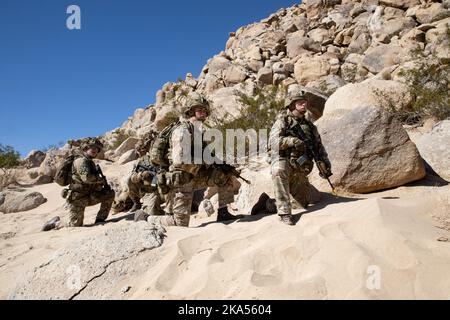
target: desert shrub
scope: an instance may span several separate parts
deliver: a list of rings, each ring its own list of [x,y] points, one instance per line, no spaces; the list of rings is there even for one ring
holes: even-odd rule
[[[272,86],[259,87],[255,89],[254,95],[248,95],[241,92],[238,99],[241,105],[239,116],[226,119],[219,119],[213,115],[209,121],[210,126],[221,131],[223,136],[226,137],[226,129],[241,129],[245,131],[249,129],[253,129],[257,131],[261,129],[267,129],[267,133],[269,132],[278,115],[284,108],[284,99],[286,92],[286,88],[282,86]],[[233,151],[227,149],[225,154],[237,156],[235,152],[237,142],[235,139],[233,147]],[[245,151],[247,155],[249,151],[249,142],[246,138],[245,145]],[[257,142],[259,145],[259,136]]]
[[[131,136],[127,133],[126,133],[124,129],[120,128],[118,129],[117,129],[113,132],[116,138],[112,144],[110,145],[109,146],[108,150],[114,150],[118,148],[122,143],[130,137]]]
[[[402,123],[409,124],[419,124],[428,118],[434,118],[438,120],[446,119],[450,117],[450,99],[449,95],[450,85],[450,61],[447,59],[439,59],[434,52],[429,54],[419,47],[410,52],[415,65],[411,68],[405,68],[399,72],[399,76],[403,78],[405,83],[409,87],[409,92],[413,98],[413,102],[410,108],[406,110],[396,110],[392,105],[392,101],[387,103],[388,107]],[[447,30],[447,40],[450,40],[450,26]]]
[[[286,88],[282,86],[272,86],[256,87],[254,95],[248,95],[242,92],[238,93],[239,97],[238,100],[242,106],[240,109],[240,115],[226,120],[216,118],[212,118],[212,123],[214,127],[222,131],[229,129],[241,129],[245,130],[250,129],[270,129],[279,113],[284,109],[284,97],[286,92]]]
[[[5,146],[2,144],[0,144],[0,190],[2,190],[6,187],[17,182],[16,172],[12,169],[20,164],[20,155],[13,147],[9,146]]]

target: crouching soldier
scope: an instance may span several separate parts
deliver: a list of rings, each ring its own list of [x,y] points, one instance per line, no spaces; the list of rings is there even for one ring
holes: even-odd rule
[[[95,164],[93,160],[103,149],[103,144],[97,139],[85,142],[82,146],[82,153],[73,157],[73,161],[69,175],[69,187],[63,190],[63,196],[66,200],[69,211],[69,220],[65,225],[69,227],[79,227],[83,225],[85,207],[102,203],[96,217],[95,223],[100,223],[105,222],[108,216],[114,200],[115,192],[111,189],[101,171],[100,167]],[[59,217],[55,217],[44,225],[43,231],[47,231],[56,228],[60,228],[64,226]]]
[[[210,112],[209,102],[201,95],[195,93],[188,97],[186,104],[183,107],[183,116],[175,126],[170,137],[168,154],[170,166],[165,179],[170,187],[170,191],[168,197],[173,214],[161,217],[154,216],[148,217],[144,215],[141,217],[149,222],[160,223],[166,226],[177,226],[188,227],[190,219],[192,202],[195,190],[213,186],[217,187],[219,206],[217,216],[217,221],[219,222],[237,219],[243,216],[234,216],[228,212],[227,205],[234,201],[234,192],[230,176],[218,169],[218,166],[205,164],[203,159],[195,159],[195,154],[194,150],[199,149],[203,152],[203,139],[194,139],[199,136],[202,137],[204,130],[203,124]]]
[[[133,206],[129,212],[134,212],[142,208],[150,215],[164,215],[164,212],[161,208],[162,199],[159,194],[156,184],[156,180],[157,168],[151,163],[149,152],[151,145],[157,133],[151,130],[147,135],[140,140],[136,146],[136,151],[140,157],[131,174],[128,180],[128,185],[129,195],[133,202]]]
[[[323,166],[324,178],[331,176],[331,165],[317,129],[315,125],[305,118],[309,101],[310,94],[301,90],[300,92],[288,95],[285,106],[287,110],[281,113],[277,118],[271,130],[269,140],[269,144],[272,151],[271,166],[271,173],[274,186],[275,196],[278,213],[282,221],[289,225],[293,225],[291,210],[290,194],[304,208],[308,207],[310,196],[310,186],[307,175],[313,170],[313,160],[308,149],[312,144],[320,157],[321,161],[317,164]]]

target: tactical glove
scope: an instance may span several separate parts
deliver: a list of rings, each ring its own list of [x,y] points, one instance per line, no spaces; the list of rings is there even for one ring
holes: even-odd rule
[[[140,177],[141,181],[151,181],[153,177],[152,176],[150,172],[148,171],[144,171],[140,173]]]
[[[298,149],[304,145],[304,143],[303,141],[296,137],[290,137],[288,142],[289,146],[294,148],[297,149]]]

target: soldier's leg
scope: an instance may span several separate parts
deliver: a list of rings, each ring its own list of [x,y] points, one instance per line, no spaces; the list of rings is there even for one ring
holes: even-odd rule
[[[192,202],[194,190],[194,185],[192,182],[182,187],[174,188],[173,193],[173,205],[172,209],[173,211],[173,215],[176,225],[179,226],[188,227],[190,218]]]
[[[272,164],[271,172],[277,209],[280,216],[285,215],[291,215],[292,210],[290,200],[289,170],[288,165],[285,161],[278,161]]]
[[[149,216],[148,215],[147,220],[149,223],[160,224],[163,226],[177,226],[175,219],[173,215],[167,215],[163,216]]]
[[[114,201],[115,194],[114,190],[103,190],[98,192],[94,192],[91,196],[89,205],[94,205],[100,203],[101,203],[101,205],[96,218],[95,222],[104,222],[107,218],[111,209],[112,205]]]
[[[273,185],[274,185],[274,191],[276,203],[278,214],[283,222],[288,225],[293,225],[292,216],[292,209],[290,201],[290,186],[289,182],[291,173],[291,170],[287,162],[282,160],[283,161],[275,161],[272,165],[271,169]]]
[[[290,190],[292,196],[302,207],[306,209],[310,202],[310,185],[307,177],[302,171],[296,171],[293,175],[289,182]]]
[[[152,215],[163,215],[165,214],[161,207],[161,199],[158,190],[155,188],[152,192],[146,193],[142,199],[143,204],[142,208],[147,214]]]
[[[76,201],[67,202],[67,206],[69,210],[69,220],[67,224],[68,227],[80,227],[83,225],[85,208],[87,204],[86,201],[80,200]]]
[[[231,185],[229,186],[219,187],[218,192],[218,198],[219,206],[217,218],[217,222],[233,220],[242,218],[244,216],[242,215],[234,215],[228,212],[228,204],[230,204],[235,201],[234,200],[234,192],[231,187]]]
[[[140,200],[141,200],[139,188],[140,187],[139,184],[135,183],[134,184],[131,180],[131,178],[130,176],[127,180],[127,184],[129,195],[133,203],[133,206],[130,211],[132,212],[141,208],[141,204]]]

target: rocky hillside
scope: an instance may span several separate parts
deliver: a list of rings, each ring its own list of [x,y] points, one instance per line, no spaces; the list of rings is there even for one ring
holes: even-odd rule
[[[375,78],[403,82],[400,71],[413,65],[416,58],[410,51],[420,48],[426,57],[433,55],[440,59],[450,59],[450,49],[448,33],[450,20],[450,1],[388,0],[306,0],[300,4],[277,12],[259,22],[244,26],[231,33],[223,51],[208,60],[197,78],[188,73],[184,81],[166,83],[156,94],[156,103],[144,109],[139,109],[123,125],[121,129],[130,135],[141,135],[150,127],[160,129],[177,110],[178,102],[187,92],[198,91],[206,95],[213,102],[216,114],[220,118],[239,115],[239,91],[251,95],[258,85],[282,85],[286,87],[295,84],[319,89],[329,95],[347,84]],[[107,136],[115,136],[111,131]]]
[[[156,94],[156,103],[144,109],[139,109],[120,127],[106,133],[103,138],[109,150],[102,156],[122,164],[136,159],[135,145],[139,138],[151,129],[159,130],[179,116],[179,108],[188,92],[197,91],[206,95],[213,104],[213,118],[222,123],[241,117],[248,106],[243,103],[242,96],[253,98],[266,88],[276,88],[276,99],[283,99],[286,92],[298,86],[306,87],[324,97],[329,97],[325,105],[321,105],[316,115],[317,125],[323,136],[334,167],[333,182],[344,191],[361,193],[394,187],[424,178],[426,169],[446,179],[450,178],[449,157],[442,157],[442,150],[449,150],[449,141],[448,120],[433,129],[435,110],[427,115],[432,117],[422,129],[400,124],[396,115],[401,114],[406,119],[416,119],[418,98],[422,107],[432,105],[437,94],[444,109],[442,118],[450,115],[448,89],[450,82],[450,1],[427,2],[416,0],[393,1],[389,0],[335,1],[309,0],[289,8],[280,10],[263,20],[240,28],[231,33],[224,50],[207,61],[197,78],[187,73],[185,80],[167,83]],[[72,141],[62,149],[48,151],[45,156],[37,152],[31,153],[27,160],[27,175],[35,183],[50,183],[56,166],[78,142]],[[439,74],[442,79],[434,79],[433,70],[445,70]],[[424,60],[428,63],[430,74],[423,74]],[[254,113],[268,113],[262,106]],[[412,80],[406,76],[410,71],[416,75]],[[421,143],[422,134],[428,134],[427,138]],[[423,78],[424,84],[414,82]]]

